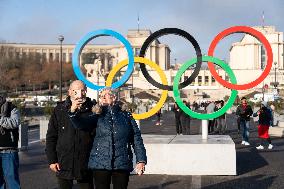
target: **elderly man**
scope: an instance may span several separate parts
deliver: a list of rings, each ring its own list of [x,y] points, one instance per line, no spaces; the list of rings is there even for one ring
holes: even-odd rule
[[[19,133],[20,118],[20,114],[16,107],[12,103],[7,101],[4,95],[0,95],[0,165],[1,168],[0,173],[0,189],[4,189],[4,185],[5,186],[12,189],[20,189],[20,185],[19,174],[18,170],[19,168],[18,145]]]
[[[94,104],[90,99],[86,97],[86,87],[82,81],[77,80],[71,83],[68,93],[68,96],[66,100],[58,103],[54,110],[49,122],[46,138],[46,152],[49,165],[51,170],[55,172],[58,179],[58,184],[60,189],[72,189],[73,185],[73,180],[77,180],[80,189],[93,189],[92,174],[88,169],[88,159],[92,146],[95,129],[95,121],[86,121],[79,124],[73,124],[70,117],[76,115],[88,119],[89,115],[92,115],[92,108]]]

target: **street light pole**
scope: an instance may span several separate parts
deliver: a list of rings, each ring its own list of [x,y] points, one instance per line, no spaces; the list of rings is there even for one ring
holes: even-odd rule
[[[64,36],[60,35],[58,38],[58,39],[60,42],[60,87],[59,85],[60,91],[60,101],[62,101],[62,79],[63,81],[62,76],[63,69],[62,66],[62,62],[63,58],[62,53],[62,43],[64,39]]]
[[[274,62],[275,71],[275,75],[274,88],[276,89],[277,88],[276,77],[276,68],[277,62]]]

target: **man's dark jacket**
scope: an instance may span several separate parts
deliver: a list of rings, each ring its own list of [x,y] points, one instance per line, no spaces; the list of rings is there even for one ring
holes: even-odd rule
[[[238,115],[240,119],[240,121],[249,121],[251,116],[252,116],[253,112],[253,111],[250,105],[243,106],[242,104],[238,106],[236,111],[236,115]]]
[[[90,152],[92,147],[93,139],[95,132],[95,127],[96,121],[87,121],[79,125],[73,125],[70,116],[74,115],[70,112],[71,102],[69,96],[66,101],[58,103],[54,110],[49,122],[48,129],[46,137],[46,152],[49,165],[50,164],[59,163],[60,170],[57,174],[58,177],[66,179],[82,179],[90,176],[90,172],[88,169],[88,161]],[[73,113],[79,116],[86,117],[86,119],[93,114],[92,112],[92,108],[94,104],[88,97],[86,101],[82,106],[79,111]]]

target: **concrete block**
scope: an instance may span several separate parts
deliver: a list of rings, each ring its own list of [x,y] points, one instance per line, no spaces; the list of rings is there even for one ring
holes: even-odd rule
[[[156,174],[179,175],[236,175],[236,154],[235,145],[230,136],[218,135],[209,135],[207,140],[202,140],[201,135],[142,135],[147,153],[148,162],[145,174]]]
[[[269,130],[269,135],[275,137],[283,137],[284,135],[284,127],[270,127]]]
[[[48,127],[49,120],[47,119],[41,119],[40,122],[40,141],[44,142],[46,139],[46,135]]]
[[[284,121],[279,121],[278,123],[278,127],[284,128]]]
[[[19,126],[19,136],[18,147],[20,151],[23,151],[28,149],[28,124],[22,123]]]

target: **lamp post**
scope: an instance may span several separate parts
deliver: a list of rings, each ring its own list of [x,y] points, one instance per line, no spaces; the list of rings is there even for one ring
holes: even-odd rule
[[[60,101],[62,101],[62,79],[63,81],[62,76],[62,71],[63,73],[62,66],[62,58],[63,60],[62,53],[62,43],[64,39],[64,36],[62,35],[61,34],[58,38],[58,39],[60,42],[60,85],[59,83],[60,87],[59,85],[60,91]]]
[[[276,90],[277,86],[276,75],[276,71],[277,67],[276,69],[277,62],[274,62],[275,74],[274,87]]]

